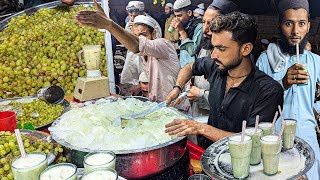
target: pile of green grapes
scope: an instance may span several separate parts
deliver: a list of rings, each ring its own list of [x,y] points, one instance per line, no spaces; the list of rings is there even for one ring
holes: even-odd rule
[[[61,105],[52,105],[40,100],[35,100],[29,103],[23,103],[15,101],[12,101],[9,105],[16,107],[21,107],[21,113],[17,113],[17,123],[21,125],[22,129],[26,123],[30,123],[34,128],[39,127],[43,125],[45,125],[52,122],[59,117],[62,113],[64,109],[65,108]]]
[[[86,67],[80,64],[77,55],[84,45],[91,45],[89,44],[101,45],[101,62],[100,69],[103,75],[107,76],[106,60],[104,41],[104,34],[96,29],[84,26],[80,26],[75,19],[76,13],[81,10],[88,9],[82,6],[76,7],[58,7],[54,9],[42,9],[30,16],[24,14],[11,20],[8,24],[7,28],[0,33],[0,98],[17,97],[32,95],[36,93],[38,89],[48,86],[53,85],[61,86],[68,95],[72,94],[78,77],[86,76]]]
[[[14,178],[11,170],[11,166],[10,165],[13,160],[20,155],[20,153],[17,142],[15,134],[13,134],[9,132],[1,132],[0,130],[0,179],[3,180],[13,180]],[[25,149],[27,153],[30,152],[43,152],[47,154],[51,153],[52,151],[56,156],[56,158],[54,163],[57,163],[70,162],[70,158],[67,156],[65,156],[64,150],[62,146],[56,143],[52,143],[42,140],[29,137],[22,135],[22,138]]]

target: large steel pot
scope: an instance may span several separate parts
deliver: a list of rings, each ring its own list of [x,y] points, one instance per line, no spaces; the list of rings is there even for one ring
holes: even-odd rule
[[[186,152],[187,144],[187,140],[186,136],[176,138],[170,141],[159,145],[146,148],[127,150],[123,150],[113,151],[116,155],[116,169],[119,175],[127,179],[138,179],[151,177],[171,167],[179,161]],[[83,167],[84,156],[92,150],[86,148],[82,148],[76,147],[72,145],[67,142],[56,137],[52,131],[52,136],[54,140],[71,150],[71,156],[72,162],[79,167]],[[141,97],[124,97],[127,98],[136,98],[143,101],[147,101],[148,99]],[[52,124],[58,123],[60,118],[59,118]],[[109,99],[112,100],[112,98]]]

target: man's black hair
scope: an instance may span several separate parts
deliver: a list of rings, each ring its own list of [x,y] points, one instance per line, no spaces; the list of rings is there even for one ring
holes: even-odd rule
[[[254,44],[256,39],[257,33],[257,25],[254,18],[249,15],[238,12],[234,12],[224,15],[219,15],[215,17],[211,23],[210,30],[214,33],[218,33],[222,31],[227,31],[232,33],[232,39],[237,42],[240,46],[246,43],[250,43]]]

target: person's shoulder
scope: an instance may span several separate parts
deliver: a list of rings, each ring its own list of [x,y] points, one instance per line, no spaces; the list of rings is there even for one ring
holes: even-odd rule
[[[262,90],[271,91],[283,91],[283,89],[280,83],[275,80],[271,77],[262,71],[257,68],[256,69],[255,75],[255,79],[256,85],[258,85]]]
[[[320,56],[319,55],[314,53],[310,51],[305,50],[305,52],[307,55],[308,56],[312,57],[312,59],[317,60],[315,61],[320,61]],[[317,62],[317,63],[318,63],[319,62]]]
[[[267,51],[263,51],[260,55],[257,60],[257,65],[259,63],[263,63],[268,61]]]

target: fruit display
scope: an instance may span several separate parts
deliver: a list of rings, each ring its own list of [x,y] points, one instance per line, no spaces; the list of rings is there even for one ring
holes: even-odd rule
[[[15,134],[13,134],[10,132],[6,132],[0,131],[0,179],[3,180],[10,180],[14,179],[13,176],[10,165],[13,160],[20,155],[20,153],[17,142]],[[65,155],[64,150],[61,145],[58,144],[53,142],[46,141],[36,137],[29,134],[29,135],[25,134],[27,135],[22,135],[22,138],[25,149],[27,153],[30,152],[43,152],[49,155],[53,153],[56,157],[54,163],[58,163],[67,162],[70,160]]]
[[[52,85],[61,86],[68,96],[72,93],[76,84],[77,78],[87,75],[85,66],[80,64],[77,55],[84,45],[94,44],[101,45],[101,62],[100,69],[103,75],[107,77],[106,58],[104,40],[104,33],[92,28],[84,26],[80,26],[75,20],[75,16],[78,11],[86,9],[83,5],[75,7],[59,7],[52,9],[41,9],[32,15],[28,15],[24,14],[20,16],[12,18],[5,30],[0,33],[0,98],[17,97],[32,95],[36,93],[38,89]],[[93,9],[93,7],[88,7],[88,9]]]
[[[30,124],[34,128],[42,126],[52,122],[59,117],[62,113],[64,109],[65,108],[61,105],[52,105],[40,100],[35,100],[31,102],[23,102],[13,101],[8,105],[15,107],[15,109],[21,110],[21,112],[18,112],[16,117],[17,121],[18,127],[24,129],[26,125],[26,124]]]

